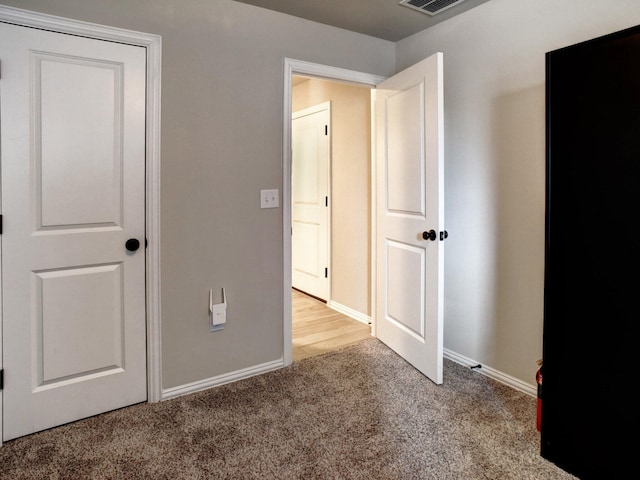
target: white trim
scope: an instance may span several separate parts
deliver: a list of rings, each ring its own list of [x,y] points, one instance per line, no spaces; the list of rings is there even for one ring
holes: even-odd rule
[[[147,353],[148,369],[147,373],[148,401],[152,403],[160,401],[162,396],[161,299],[161,226],[160,222],[161,204],[161,63],[161,36],[154,36],[156,40],[147,45],[147,140],[146,189],[147,211],[146,225],[147,233]]]
[[[531,396],[536,398],[537,394],[537,386],[533,383],[530,384],[494,369],[486,365],[482,365],[478,362],[458,354],[448,349],[444,349],[444,357],[455,362],[465,366],[470,367],[481,365],[481,367],[473,370],[483,375]]]
[[[203,380],[190,383],[175,387],[170,388],[163,390],[163,400],[166,400],[208,389],[230,383],[245,379],[279,369],[285,365],[282,359],[281,359],[276,361],[261,364]]]
[[[283,354],[284,366],[290,365],[292,361],[292,308],[291,249],[291,142],[292,86],[291,76],[295,74],[365,85],[374,87],[386,77],[351,70],[287,58],[284,58],[284,75],[283,82],[284,86],[283,105],[283,161],[282,165],[283,177],[282,199],[283,213],[283,279],[284,283],[283,316]]]
[[[0,5],[0,21],[23,26],[144,47],[147,51],[147,73],[146,158],[146,232],[148,244],[146,265],[147,295],[146,301],[147,321],[147,394],[149,403],[162,400],[161,371],[160,270],[160,159],[161,145],[160,141],[161,53],[161,36],[89,23]]]
[[[357,71],[298,60],[289,58],[285,58],[285,74],[289,72],[289,77],[294,74],[311,76],[331,80],[342,81],[374,87],[387,78],[386,77]]]
[[[76,20],[0,5],[0,21],[13,24],[64,33],[117,42],[146,47],[156,44],[159,48],[161,36],[133,31]]]
[[[327,303],[328,307],[351,318],[367,325],[371,323],[371,317],[363,313],[339,303],[332,300]]]
[[[377,295],[376,281],[377,277],[377,265],[376,261],[377,249],[377,161],[376,157],[377,147],[377,138],[375,112],[376,112],[376,89],[371,89],[370,120],[371,143],[370,150],[371,154],[370,163],[370,243],[371,252],[370,257],[370,299],[369,310],[371,313],[371,333],[373,337],[377,337],[376,309]]]

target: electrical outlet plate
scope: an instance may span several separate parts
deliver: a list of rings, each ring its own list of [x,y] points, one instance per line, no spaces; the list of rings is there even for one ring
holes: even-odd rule
[[[221,325],[210,325],[210,332],[214,332],[219,331],[224,329],[224,324],[219,324]]]
[[[276,189],[269,189],[267,190],[261,190],[261,208],[265,209],[266,208],[275,208],[279,207],[279,191]]]

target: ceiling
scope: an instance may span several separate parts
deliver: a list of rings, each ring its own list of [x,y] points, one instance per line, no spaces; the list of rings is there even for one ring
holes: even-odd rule
[[[264,8],[352,31],[395,42],[484,3],[489,0],[465,0],[433,16],[428,15],[419,11],[399,5],[399,0],[234,0],[239,2]]]

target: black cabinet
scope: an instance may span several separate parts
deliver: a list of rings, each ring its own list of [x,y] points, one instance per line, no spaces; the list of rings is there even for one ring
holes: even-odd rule
[[[640,26],[547,53],[547,155],[546,232],[541,455],[581,479],[627,478],[627,472],[636,471],[640,401],[634,392],[639,371],[635,365],[639,342],[637,325],[640,321],[640,237],[637,233],[640,226],[640,30]]]

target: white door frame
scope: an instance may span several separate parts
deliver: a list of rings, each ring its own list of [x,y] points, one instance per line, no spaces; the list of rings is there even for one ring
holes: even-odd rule
[[[161,36],[127,30],[84,22],[0,5],[0,22],[70,34],[101,40],[113,41],[146,48],[147,53],[146,106],[146,238],[148,242],[146,252],[146,306],[147,354],[147,402],[157,402],[162,400],[161,361],[160,283],[160,124]],[[0,350],[2,345],[2,325],[0,317]],[[0,431],[2,427],[2,409],[0,409]],[[2,397],[0,391],[0,407]]]
[[[284,58],[284,104],[283,127],[283,192],[282,196],[283,214],[283,267],[284,289],[283,312],[283,360],[284,366],[290,365],[292,361],[292,288],[291,257],[292,253],[291,230],[292,215],[291,208],[291,163],[292,157],[291,146],[292,82],[292,75],[303,75],[369,86],[373,88],[386,77],[351,70],[287,58]],[[371,260],[372,276],[375,272],[375,234],[375,208],[372,214],[372,229],[371,233],[372,251]],[[375,299],[375,281],[370,288],[373,302]],[[375,162],[372,162],[372,182],[375,182]],[[372,202],[375,202],[375,188],[372,188]],[[372,327],[375,333],[375,320],[372,315]],[[376,140],[372,137],[372,143]]]

